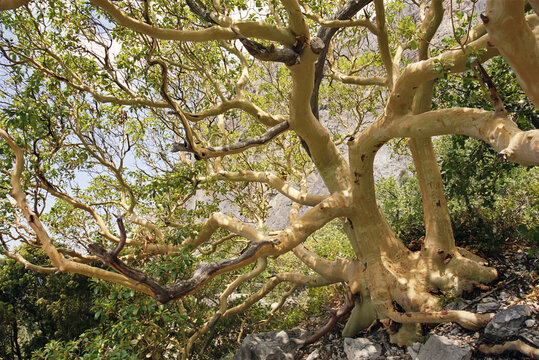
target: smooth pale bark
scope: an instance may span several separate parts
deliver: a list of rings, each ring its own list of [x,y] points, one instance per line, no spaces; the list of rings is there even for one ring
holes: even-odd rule
[[[524,10],[525,0],[519,0],[505,1],[503,0],[487,0],[486,15],[483,19],[490,40],[493,46],[497,48],[517,75],[517,79],[530,100],[539,108],[539,67],[539,31],[532,30],[526,21]]]
[[[422,199],[426,234],[424,244],[424,250],[428,253],[441,250],[448,252],[454,251],[455,246],[447,202],[443,190],[443,185],[432,142],[430,137],[423,137],[419,138],[411,138],[408,143],[416,170]],[[429,56],[429,44],[441,23],[444,11],[442,0],[436,0],[432,2],[419,31],[424,34],[421,38],[418,53],[419,60],[427,60]],[[412,105],[412,113],[419,114],[431,110],[434,81],[430,80],[421,85],[414,97]]]
[[[251,102],[243,95],[248,77],[249,60],[230,44],[222,46],[240,60],[242,73],[237,81],[238,91],[228,100],[212,78],[220,104],[211,103],[206,109],[194,114],[185,112],[177,101],[167,93],[167,70],[171,63],[162,59],[149,59],[150,65],[160,65],[163,101],[151,101],[126,92],[126,99],[98,93],[53,53],[49,54],[71,78],[62,77],[35,59],[27,59],[32,68],[91,95],[100,102],[173,109],[180,119],[192,148],[199,156],[204,148],[196,142],[191,123],[235,109],[240,109],[268,127],[288,121],[291,129],[303,139],[311,151],[311,157],[330,193],[327,197],[308,194],[304,183],[298,191],[273,174],[250,171],[226,172],[216,160],[214,179],[263,183],[276,189],[296,203],[290,214],[290,226],[269,234],[223,214],[215,213],[204,223],[197,237],[183,241],[184,248],[197,248],[210,243],[212,235],[222,229],[249,242],[251,247],[237,257],[200,265],[192,277],[167,287],[152,282],[152,288],[143,274],[124,265],[125,276],[72,261],[56,248],[36,214],[29,208],[21,184],[24,152],[3,129],[0,134],[14,152],[16,159],[12,177],[12,195],[56,270],[75,272],[124,285],[154,296],[159,292],[177,298],[193,293],[214,277],[256,263],[256,267],[233,281],[221,296],[219,310],[188,341],[182,357],[187,358],[194,342],[213,327],[218,319],[233,315],[246,309],[283,281],[306,286],[320,286],[339,281],[345,281],[357,297],[355,308],[344,332],[350,335],[367,326],[375,319],[390,319],[402,323],[402,329],[391,339],[401,345],[414,341],[419,323],[455,321],[470,329],[481,327],[491,316],[459,311],[443,312],[433,291],[439,290],[461,292],[481,282],[488,282],[496,278],[496,271],[485,266],[485,262],[455,248],[440,177],[429,137],[442,134],[463,134],[484,140],[497,150],[503,158],[527,165],[539,164],[539,134],[537,130],[522,133],[506,114],[473,109],[451,109],[430,111],[432,81],[440,76],[439,64],[452,73],[465,71],[469,52],[483,50],[480,62],[504,52],[505,38],[493,47],[488,38],[497,34],[488,27],[498,23],[506,28],[503,10],[498,20],[493,12],[484,28],[479,27],[463,41],[464,49],[454,49],[429,59],[426,45],[436,29],[441,11],[441,1],[434,1],[421,27],[424,42],[420,48],[420,61],[409,65],[401,72],[399,66],[406,45],[401,46],[392,54],[382,0],[375,0],[376,26],[361,20],[351,21],[356,25],[366,25],[377,37],[382,61],[388,77],[370,79],[333,76],[337,80],[358,85],[386,83],[391,92],[385,112],[357,137],[348,141],[349,157],[347,161],[315,114],[311,102],[317,72],[315,65],[322,47],[310,38],[308,25],[297,0],[281,0],[288,19],[288,28],[261,22],[236,21],[222,14],[212,14],[211,19],[216,25],[200,30],[183,30],[158,28],[127,15],[108,0],[91,0],[93,4],[110,14],[118,24],[156,39],[178,41],[208,41],[256,37],[281,43],[288,50],[298,54],[300,63],[289,66],[291,85],[288,115],[271,115]],[[375,201],[373,162],[378,150],[390,139],[409,137],[423,197],[427,232],[426,251],[413,253],[399,240]],[[275,275],[238,306],[228,309],[227,296],[241,284],[260,274],[266,266],[268,257],[276,257],[290,251],[321,276],[316,277],[287,273]],[[358,259],[329,261],[306,249],[301,243],[334,218],[343,218],[346,232]],[[135,216],[136,199],[121,173],[121,167],[116,167],[89,144],[84,144],[87,152],[114,175],[122,188],[122,199],[117,203],[129,213],[131,222],[146,228],[157,239],[163,239],[163,233],[155,223]],[[94,209],[50,187],[45,189],[65,202],[90,213],[108,240],[118,242]],[[518,23],[517,28],[537,29],[536,17],[527,17],[528,23]],[[515,50],[519,52],[531,49],[529,32]],[[178,247],[156,244],[152,251],[176,251]],[[111,258],[119,270],[120,260],[101,247],[100,254]],[[350,26],[350,22],[328,22],[315,19],[329,26]],[[496,10],[502,7],[499,1],[489,1],[489,7]],[[301,205],[313,206],[305,214],[298,216]],[[533,85],[525,77],[526,91],[535,92]],[[516,57],[516,68],[522,65],[522,53]],[[397,312],[393,306],[396,302],[406,313]]]
[[[242,35],[249,37],[254,37],[277,42],[290,46],[294,45],[295,39],[286,29],[278,28],[267,23],[260,22],[234,21],[230,19],[231,23],[226,25],[226,27],[214,26],[201,30],[180,30],[164,28],[158,28],[128,16],[111,2],[107,0],[90,0],[91,4],[101,8],[113,17],[118,24],[129,28],[139,33],[145,34],[158,39],[167,40],[197,42],[205,42],[215,40],[230,40],[238,38],[237,33],[231,27],[236,27]]]

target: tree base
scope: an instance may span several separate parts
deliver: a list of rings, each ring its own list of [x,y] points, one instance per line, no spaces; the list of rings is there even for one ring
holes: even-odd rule
[[[475,330],[485,326],[494,314],[476,314],[468,311],[442,310],[439,293],[458,296],[464,291],[471,291],[478,285],[494,281],[497,277],[497,270],[488,266],[485,260],[466,251],[458,249],[450,255],[439,251],[434,252],[424,249],[420,252],[414,253],[410,252],[389,258],[382,256],[367,263],[366,267],[356,271],[356,276],[350,283],[353,292],[358,295],[355,306],[343,331],[343,337],[353,337],[370,326],[374,320],[378,319],[388,326],[391,341],[400,346],[410,345],[422,337],[420,324],[425,323],[434,324],[448,322],[455,322],[467,329]]]

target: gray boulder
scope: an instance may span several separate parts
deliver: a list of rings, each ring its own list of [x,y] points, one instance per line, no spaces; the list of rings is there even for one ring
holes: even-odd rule
[[[374,343],[370,340],[366,338],[358,338],[354,339],[350,338],[344,338],[344,350],[347,356],[347,360],[352,360],[375,359],[381,355],[382,349],[380,345]]]
[[[526,305],[517,305],[508,308],[497,313],[487,325],[484,333],[486,337],[491,337],[505,339],[509,337],[518,335],[521,328],[525,320],[531,316],[531,309]]]
[[[472,349],[467,345],[462,346],[447,337],[435,335],[431,335],[425,344],[421,348],[416,358],[420,360],[467,360],[471,359]]]
[[[301,346],[296,343],[295,339],[307,339],[312,333],[302,329],[297,328],[285,331],[283,330],[248,335],[243,341],[241,345],[234,355],[234,360],[293,360],[297,350]]]

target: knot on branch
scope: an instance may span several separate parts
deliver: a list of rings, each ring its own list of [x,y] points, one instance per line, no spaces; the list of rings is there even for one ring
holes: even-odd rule
[[[310,47],[313,52],[314,53],[318,55],[319,54],[324,50],[325,46],[324,42],[321,38],[317,37],[315,37],[311,39],[310,43]]]
[[[300,54],[292,49],[284,48],[280,49],[276,49],[274,45],[266,46],[255,41],[248,39],[241,34],[237,33],[240,41],[248,52],[254,57],[260,60],[266,61],[281,62],[288,66],[296,65],[300,63]]]

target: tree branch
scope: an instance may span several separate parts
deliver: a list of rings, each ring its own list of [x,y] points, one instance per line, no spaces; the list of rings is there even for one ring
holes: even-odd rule
[[[447,134],[462,134],[483,140],[495,149],[503,159],[518,163],[526,166],[539,164],[539,130],[521,131],[518,127],[507,115],[483,110],[464,108],[447,109],[432,111],[416,115],[408,115],[392,124],[379,140],[386,141],[393,137],[416,137],[433,136]]]
[[[287,183],[277,176],[267,172],[259,172],[243,170],[239,172],[231,172],[221,171],[210,177],[217,179],[240,182],[246,181],[253,182],[258,182],[267,184],[288,198],[297,203],[308,206],[315,206],[326,198],[328,196],[320,195],[314,195],[300,192],[292,187]]]
[[[267,255],[279,241],[275,240],[254,242],[243,254],[235,258],[220,260],[210,263],[200,263],[192,277],[186,280],[178,280],[173,284],[168,286],[164,286],[151,277],[136,269],[131,268],[115,256],[113,251],[105,249],[98,244],[91,244],[87,247],[92,253],[100,258],[104,264],[111,267],[126,277],[151,289],[156,299],[163,304],[175,299],[188,295],[194,292],[202,286],[209,280],[217,275],[243,267],[255,261],[262,256]]]
[[[486,16],[482,16],[483,22],[488,32],[489,39],[507,61],[516,74],[518,81],[527,95],[534,104],[539,108],[539,49],[538,32],[534,32],[526,22],[524,11],[524,0],[517,0],[508,2],[501,0],[487,0]]]
[[[204,159],[240,153],[254,146],[266,144],[274,138],[285,131],[289,128],[289,123],[286,121],[271,128],[264,134],[240,141],[234,144],[220,146],[218,147],[201,147],[197,154]],[[172,143],[171,152],[189,152],[196,153],[190,144],[186,143]]]
[[[331,40],[338,30],[338,28],[331,28],[321,27],[318,31],[316,36],[322,40],[324,44],[324,48],[319,55],[315,66],[314,87],[312,93],[310,102],[312,111],[315,117],[319,119],[319,109],[318,105],[319,89],[324,73],[324,67]],[[363,8],[372,2],[372,0],[351,0],[338,10],[336,14],[332,18],[332,20],[348,20]]]
[[[201,30],[180,30],[155,27],[133,18],[127,15],[123,12],[110,1],[106,0],[91,0],[92,5],[99,7],[111,15],[118,24],[154,38],[164,40],[171,40],[183,42],[187,41],[192,42],[203,42],[215,40],[231,40],[237,38],[237,34],[231,27],[237,28],[239,32],[249,37],[254,37],[277,42],[291,46],[294,44],[295,40],[291,34],[285,29],[278,28],[267,23],[247,21],[231,21],[228,27],[214,26]]]

